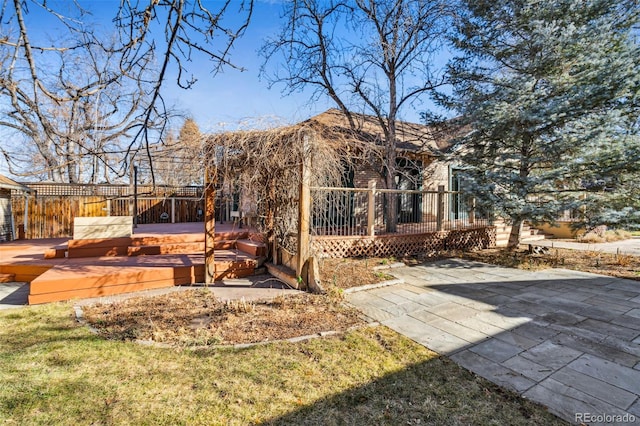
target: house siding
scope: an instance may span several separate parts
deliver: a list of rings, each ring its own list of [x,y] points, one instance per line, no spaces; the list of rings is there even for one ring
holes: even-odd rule
[[[10,241],[14,239],[13,232],[12,220],[11,201],[11,191],[7,189],[0,189],[0,241]]]
[[[354,173],[354,188],[367,188],[371,180],[376,181],[376,188],[381,189],[386,189],[386,185],[384,180],[381,175],[370,166],[364,166],[357,169]]]

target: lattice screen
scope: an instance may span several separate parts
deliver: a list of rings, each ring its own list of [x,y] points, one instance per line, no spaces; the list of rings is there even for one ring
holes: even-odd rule
[[[496,231],[495,226],[462,230],[456,230],[419,234],[390,235],[371,237],[332,237],[314,236],[311,243],[311,250],[317,257],[326,258],[371,257],[400,257],[450,249],[467,249],[486,248],[495,246],[496,240]]]

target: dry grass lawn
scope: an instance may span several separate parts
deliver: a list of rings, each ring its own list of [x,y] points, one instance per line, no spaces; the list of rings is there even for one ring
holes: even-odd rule
[[[250,424],[321,425],[469,425],[482,424],[511,425],[550,425],[565,424],[540,406],[519,397],[459,367],[450,361],[384,327],[367,327],[334,336],[294,343],[280,342],[240,349],[215,347],[193,349],[146,346],[125,341],[105,339],[75,321],[70,304],[53,304],[0,312],[0,421],[4,425],[92,424],[97,425],[246,425]]]

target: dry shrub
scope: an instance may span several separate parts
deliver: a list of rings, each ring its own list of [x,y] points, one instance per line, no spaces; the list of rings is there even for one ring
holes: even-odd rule
[[[627,231],[619,229],[613,230],[603,230],[599,227],[582,235],[577,237],[578,241],[585,243],[598,243],[619,241],[628,239],[632,237],[631,233]]]
[[[634,257],[630,255],[621,254],[617,254],[615,258],[615,264],[619,266],[626,267],[630,266],[634,259]]]
[[[225,301],[224,305],[224,309],[228,312],[236,314],[237,313],[249,313],[254,311],[256,306],[254,302],[247,302],[244,298],[239,299],[229,300]]]

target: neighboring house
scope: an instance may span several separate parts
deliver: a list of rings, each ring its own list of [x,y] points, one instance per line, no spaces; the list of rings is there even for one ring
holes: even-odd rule
[[[31,189],[12,180],[0,174],[0,242],[13,240],[17,238],[16,225],[13,221],[11,206],[12,191],[20,191],[26,193],[32,192]]]

